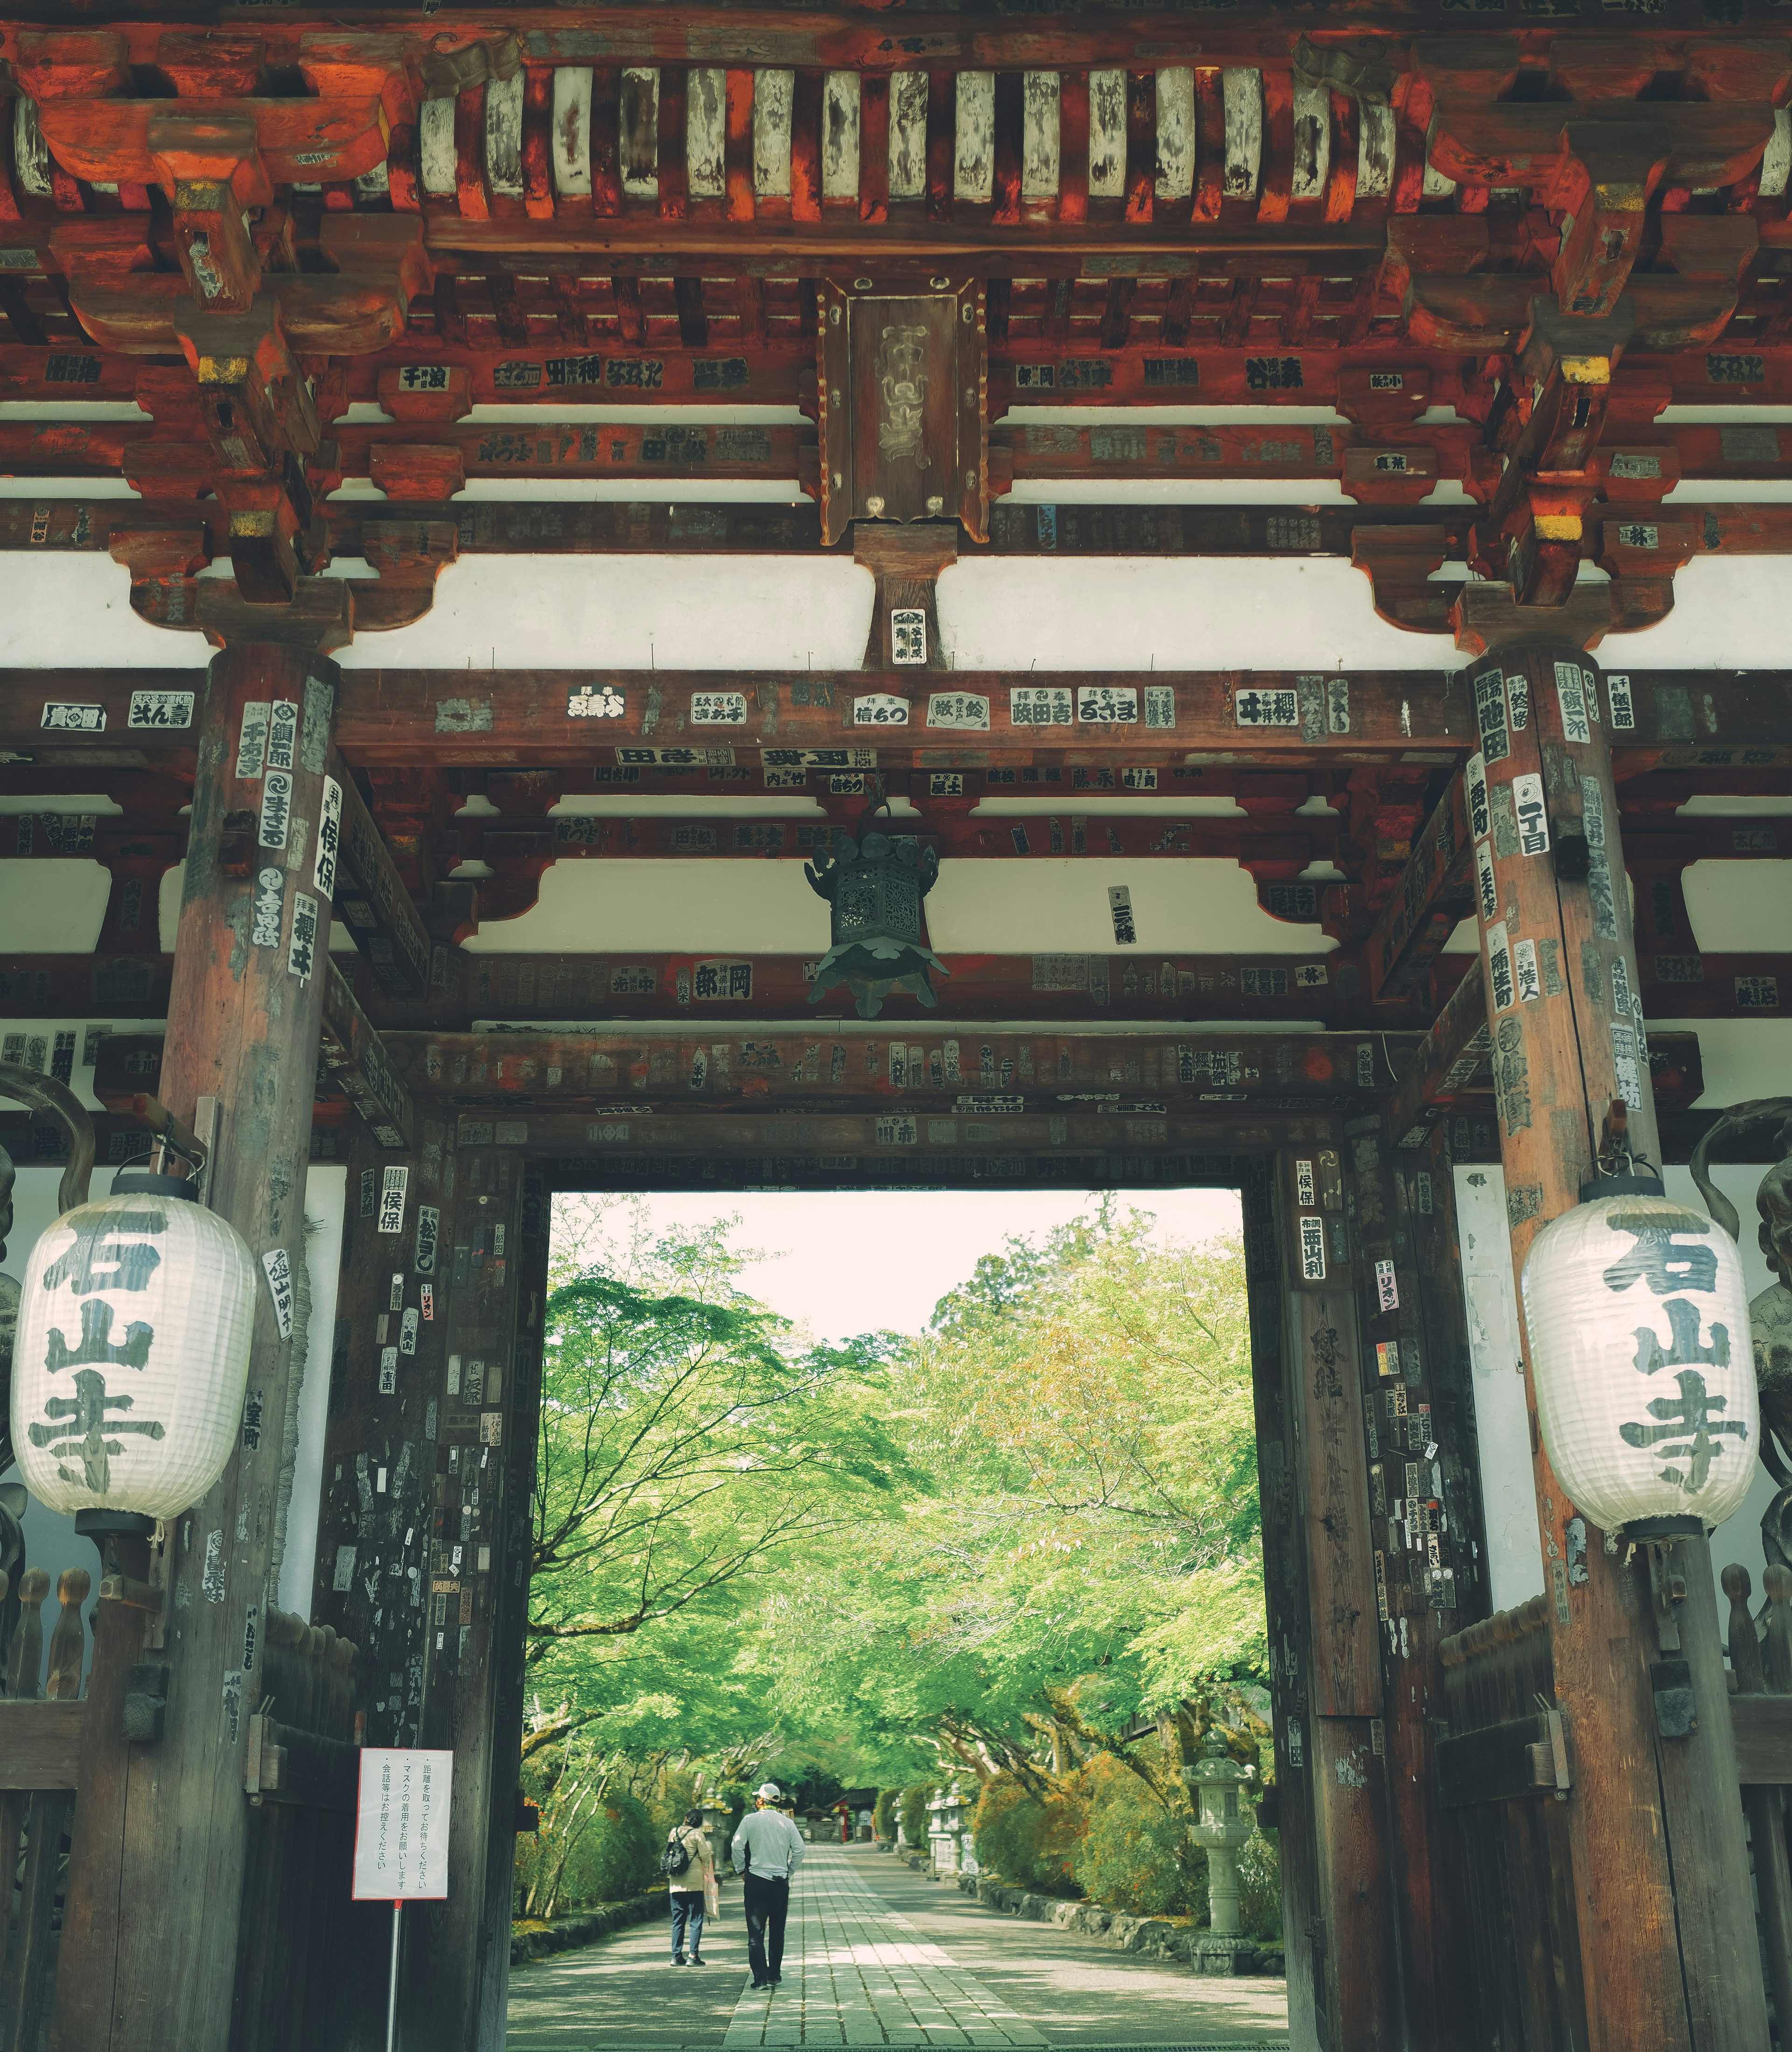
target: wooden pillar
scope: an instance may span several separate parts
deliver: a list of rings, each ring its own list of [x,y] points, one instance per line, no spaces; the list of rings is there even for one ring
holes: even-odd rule
[[[446,1268],[445,1371],[436,1452],[421,1744],[455,1753],[449,1898],[419,1906],[407,1943],[404,1999],[407,2024],[420,2042],[450,2044],[475,2052],[503,2052],[507,1991],[531,1498],[539,1396],[541,1321],[547,1261],[547,1204],[539,1172],[525,1166],[525,1122],[465,1118],[459,1127],[451,1214],[445,1212],[438,1267]]]
[[[260,1699],[261,1644],[281,1455],[281,1435],[262,1431],[241,1447],[214,1490],[170,1529],[167,1576],[173,1604],[159,1660],[170,1675],[165,1737],[149,1745],[128,1745],[117,1725],[97,1738],[94,1780],[78,1804],[69,1891],[70,1911],[50,2041],[54,2052],[227,2052],[241,1956],[271,1934],[244,1929],[243,1904],[250,1813],[243,1788],[248,1720]],[[257,1259],[301,1263],[304,1201],[329,922],[329,893],[314,878],[337,679],[335,665],[298,648],[249,644],[229,648],[214,660],[198,740],[189,849],[159,1091],[168,1108],[213,1143],[206,1200],[241,1233]],[[257,1304],[249,1384],[265,1419],[283,1416],[291,1351],[266,1288]],[[105,1647],[107,1658],[142,1659],[141,1639]]]
[[[1473,593],[1463,639],[1488,648],[1465,673],[1480,712],[1488,804],[1476,831],[1484,966],[1515,1274],[1543,1224],[1570,1208],[1592,1176],[1602,1126],[1614,1098],[1629,1106],[1629,1146],[1653,1164],[1661,1161],[1609,746],[1610,707],[1597,668],[1582,650],[1576,605],[1521,613],[1492,586]],[[1668,1650],[1657,1629],[1644,1554],[1606,1551],[1561,1490],[1537,1431],[1529,1333],[1522,1334],[1555,1690],[1570,1745],[1570,1839],[1591,2052],[1695,2052],[1766,2043],[1765,1996],[1751,1903],[1743,1820],[1720,1681],[1699,1695],[1700,1730],[1688,1739],[1658,1737],[1650,1668]],[[1706,1592],[1681,1628],[1701,1628],[1711,1608],[1708,1547],[1700,1540],[1677,1548],[1688,1580]]]
[[[1281,1153],[1250,1193],[1251,1300],[1280,1807],[1295,1892],[1284,1896],[1292,2039],[1328,2052],[1379,2052],[1399,2042],[1386,1843],[1383,1701],[1364,1451],[1363,1395],[1341,1155],[1335,1145]]]
[[[1452,2052],[1474,2035],[1467,2007],[1473,1998],[1458,1906],[1448,1882],[1436,1750],[1445,1713],[1439,1641],[1486,1613],[1479,1561],[1483,1527],[1462,1299],[1449,1227],[1454,1208],[1441,1129],[1421,1148],[1393,1148],[1378,1117],[1346,1126],[1350,1213],[1358,1271],[1370,1512],[1386,1707],[1383,1725],[1388,1837],[1405,2044],[1413,2052]]]

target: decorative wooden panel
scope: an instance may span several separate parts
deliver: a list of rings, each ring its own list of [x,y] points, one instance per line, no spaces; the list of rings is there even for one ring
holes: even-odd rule
[[[825,542],[840,540],[853,519],[908,521],[957,518],[974,540],[986,541],[989,488],[986,413],[987,366],[985,290],[982,281],[934,276],[924,290],[862,274],[849,282],[829,278],[821,285],[818,348],[820,394],[821,523]]]

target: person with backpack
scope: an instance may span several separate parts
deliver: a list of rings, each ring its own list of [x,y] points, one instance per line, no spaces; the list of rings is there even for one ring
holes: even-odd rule
[[[688,1964],[703,1966],[700,1946],[706,1910],[712,1916],[719,1913],[719,1892],[712,1851],[700,1808],[692,1807],[670,1834],[660,1865],[669,1882],[670,1905],[672,1963],[677,1967],[687,1964],[686,1938],[689,1940]]]
[[[769,1781],[756,1791],[755,1809],[744,1817],[732,1841],[734,1868],[743,1875],[743,1895],[752,1988],[758,1991],[779,1985],[790,1882],[802,1862],[805,1848],[801,1834],[778,1807],[782,1792]]]

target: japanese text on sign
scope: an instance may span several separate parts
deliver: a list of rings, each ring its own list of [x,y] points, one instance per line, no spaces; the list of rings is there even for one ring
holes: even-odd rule
[[[1394,1264],[1391,1260],[1378,1259],[1374,1265],[1374,1274],[1379,1310],[1385,1313],[1398,1308],[1398,1296]]]
[[[334,899],[339,841],[343,795],[341,786],[333,777],[324,777],[316,851],[313,873],[314,887],[327,901]]]
[[[1304,1210],[1313,1208],[1316,1203],[1314,1165],[1311,1160],[1297,1159],[1295,1164],[1297,1206]]]
[[[1300,723],[1300,705],[1297,694],[1292,691],[1261,691],[1253,689],[1234,693],[1236,723],[1241,726],[1297,726]]]
[[[1497,666],[1480,673],[1472,679],[1477,723],[1484,765],[1489,766],[1507,758],[1510,753],[1506,721],[1504,680],[1502,671]]]
[[[1515,777],[1512,788],[1521,853],[1529,857],[1547,852],[1551,845],[1541,775],[1534,773]]]
[[[297,703],[291,701],[275,701],[270,707],[266,762],[269,769],[291,772],[296,767],[296,757],[300,715]]]
[[[1012,726],[1071,726],[1073,719],[1073,697],[1069,687],[1011,687],[1010,717]]]
[[[986,696],[963,692],[931,694],[928,699],[927,723],[929,727],[988,731],[990,725],[990,701]]]
[[[448,1893],[449,1827],[453,1755],[448,1750],[368,1748],[361,1750],[352,1891],[355,1900],[444,1899]]]
[[[131,693],[127,724],[132,728],[183,730],[191,727],[195,694],[188,691],[147,690]]]
[[[251,942],[256,946],[277,946],[280,940],[284,905],[284,870],[269,865],[258,871],[253,901]]]
[[[398,1235],[402,1231],[409,1169],[401,1165],[384,1168],[380,1192],[377,1229],[381,1235]]]
[[[1305,1216],[1300,1220],[1300,1247],[1303,1279],[1306,1281],[1323,1281],[1326,1276],[1323,1223],[1319,1216]]]
[[[259,779],[265,766],[270,711],[269,703],[252,702],[244,704],[234,775],[240,780]]]
[[[748,706],[743,692],[714,691],[693,694],[691,700],[690,722],[695,726],[739,726],[747,723]]]
[[[693,967],[692,989],[693,997],[700,1001],[750,1000],[752,995],[752,965],[751,960],[713,959],[697,961]]]
[[[1485,839],[1492,831],[1484,758],[1478,753],[1470,757],[1465,770],[1465,788],[1467,801],[1470,837],[1476,840]]]
[[[1483,839],[1476,844],[1476,859],[1480,916],[1484,924],[1497,917],[1499,909],[1496,876],[1489,843]]]
[[[294,1290],[290,1259],[287,1250],[283,1246],[266,1251],[261,1259],[273,1304],[280,1337],[284,1341],[291,1337],[293,1323]]]
[[[855,726],[880,725],[907,726],[910,719],[909,701],[891,693],[874,693],[857,696],[853,700],[853,715]]]
[[[1080,684],[1076,688],[1076,718],[1082,723],[1137,725],[1138,719],[1138,693],[1135,687]]]
[[[1584,743],[1590,740],[1590,719],[1597,719],[1597,699],[1586,689],[1584,674],[1578,664],[1558,660],[1554,665],[1556,687],[1564,736],[1568,742]]]
[[[418,1214],[415,1267],[420,1275],[434,1274],[439,1233],[440,1212],[436,1206],[420,1205]]]
[[[259,842],[261,847],[274,850],[284,850],[288,844],[292,784],[290,773],[270,771],[266,777],[260,816]]]
[[[892,609],[890,617],[892,664],[897,666],[923,666],[927,661],[925,610],[917,608]]]
[[[1485,930],[1485,941],[1493,1001],[1496,1011],[1507,1009],[1513,1004],[1516,994],[1507,924],[1503,920],[1489,924]]]
[[[295,894],[288,958],[288,972],[302,983],[308,982],[315,966],[319,930],[318,900],[303,892]]]

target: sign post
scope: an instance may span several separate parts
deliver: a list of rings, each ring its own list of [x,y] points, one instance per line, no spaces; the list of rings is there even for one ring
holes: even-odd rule
[[[446,1898],[449,1823],[453,1755],[446,1750],[367,1748],[361,1754],[352,1893],[353,1899],[390,1900],[393,1909],[392,1946],[386,2052],[395,2052],[402,1907],[406,1899]]]

